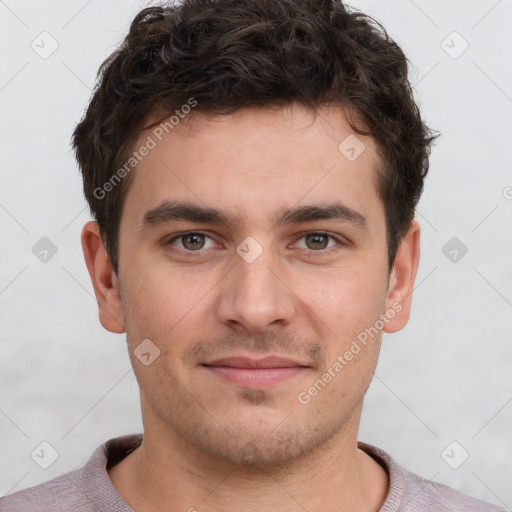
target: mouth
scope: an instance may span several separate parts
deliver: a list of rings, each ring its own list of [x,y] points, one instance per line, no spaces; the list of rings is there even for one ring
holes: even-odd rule
[[[254,359],[246,357],[231,357],[214,360],[207,363],[203,363],[202,366],[213,375],[224,380],[245,388],[259,388],[269,387],[288,380],[304,372],[310,367],[301,363],[287,358],[275,356],[270,356],[259,359]]]

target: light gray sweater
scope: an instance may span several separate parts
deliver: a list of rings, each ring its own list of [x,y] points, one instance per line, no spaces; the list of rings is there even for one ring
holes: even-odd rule
[[[115,488],[108,476],[107,467],[112,467],[140,445],[143,434],[133,434],[112,439],[97,448],[83,468],[68,473],[45,483],[11,494],[0,499],[0,512],[133,512]],[[396,463],[385,451],[363,442],[359,442],[358,446],[383,466],[390,476],[390,487],[386,500],[379,512],[506,512],[505,510],[468,496],[445,485],[427,480],[407,470]]]

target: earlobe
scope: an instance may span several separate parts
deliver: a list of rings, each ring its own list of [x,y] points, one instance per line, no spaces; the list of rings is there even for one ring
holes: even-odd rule
[[[99,319],[104,328],[111,332],[120,334],[125,332],[124,320],[117,276],[114,273],[110,260],[102,242],[98,222],[92,221],[85,224],[82,230],[81,241],[85,259],[88,270],[94,289],[99,309]]]
[[[402,240],[396,255],[392,271],[389,278],[389,283],[386,304],[386,311],[393,312],[393,317],[385,324],[384,331],[389,333],[401,330],[407,323],[409,319],[412,299],[412,293],[419,263],[420,249],[420,226],[416,220],[413,220],[407,233]]]

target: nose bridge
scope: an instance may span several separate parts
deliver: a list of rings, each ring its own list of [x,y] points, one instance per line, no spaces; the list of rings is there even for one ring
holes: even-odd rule
[[[290,323],[294,310],[293,301],[288,288],[281,282],[277,268],[275,257],[270,247],[264,247],[249,237],[237,247],[233,263],[234,267],[227,275],[222,287],[222,296],[220,300],[218,312],[220,321],[238,329],[244,328],[250,331],[256,332],[263,331],[272,324],[280,323],[284,325]]]

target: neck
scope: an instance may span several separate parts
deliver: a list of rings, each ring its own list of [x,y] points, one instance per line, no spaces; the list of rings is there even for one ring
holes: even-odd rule
[[[258,468],[249,468],[212,458],[187,444],[156,424],[145,424],[144,437],[141,446],[108,471],[113,483],[128,504],[138,512],[155,512],[174,510],[209,512],[257,510],[261,512],[273,511],[288,512],[300,510],[350,510],[354,512],[377,512],[384,502],[388,491],[389,477],[383,468],[372,458],[357,447],[357,432],[358,418],[354,418],[343,433],[337,433],[320,449],[286,466]]]

